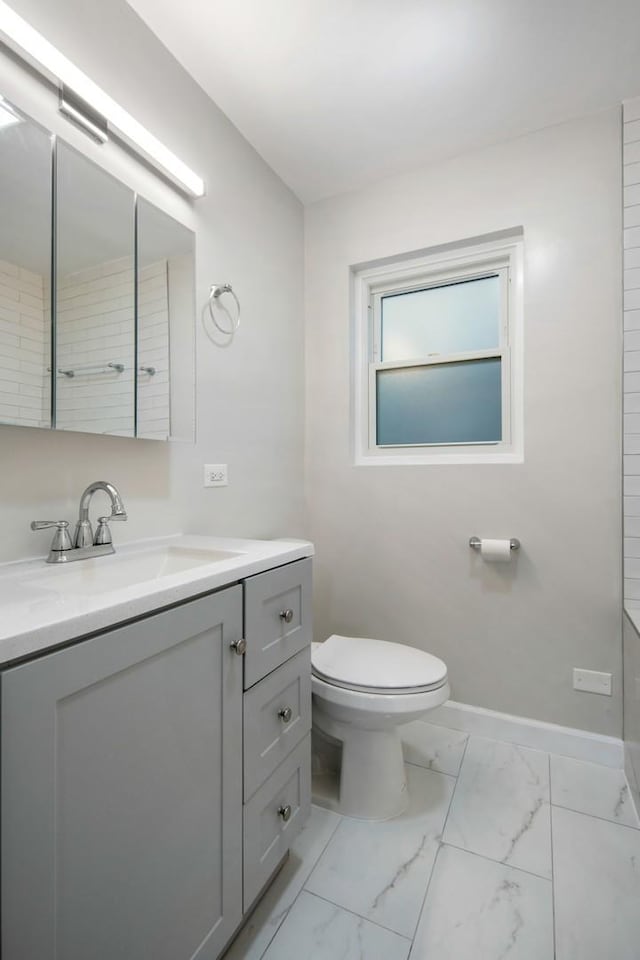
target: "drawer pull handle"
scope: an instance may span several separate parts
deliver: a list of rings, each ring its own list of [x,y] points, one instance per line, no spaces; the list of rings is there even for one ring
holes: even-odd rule
[[[294,614],[294,612],[290,607],[288,609],[281,611],[279,615],[280,619],[284,622],[288,624],[292,622]]]
[[[245,638],[241,638],[235,640],[231,642],[230,646],[233,651],[238,655],[243,655],[246,651],[247,643]]]
[[[278,712],[278,716],[285,724],[290,722],[292,715],[292,710],[289,706],[281,708]]]
[[[279,807],[278,811],[278,815],[285,823],[289,821],[292,811],[292,806],[288,804]]]

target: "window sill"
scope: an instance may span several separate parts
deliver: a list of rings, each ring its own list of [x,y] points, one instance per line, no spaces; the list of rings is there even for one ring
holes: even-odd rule
[[[524,456],[522,452],[506,452],[466,453],[433,453],[429,454],[421,453],[372,454],[362,453],[355,456],[354,466],[410,466],[449,465],[520,464],[524,462]]]

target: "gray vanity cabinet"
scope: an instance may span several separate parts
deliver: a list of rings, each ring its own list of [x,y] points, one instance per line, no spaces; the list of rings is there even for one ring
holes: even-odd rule
[[[242,637],[242,586],[235,586],[141,620],[5,671],[1,679],[2,765],[2,960],[214,960],[242,918],[242,734],[243,660],[229,646]]]

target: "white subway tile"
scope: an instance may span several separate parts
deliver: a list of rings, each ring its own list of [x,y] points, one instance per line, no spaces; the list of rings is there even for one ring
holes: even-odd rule
[[[624,336],[624,348],[625,352],[634,352],[640,349],[640,331],[636,330],[637,331],[625,331]]]
[[[640,161],[640,141],[635,141],[637,142],[630,143],[624,146],[623,151],[623,162],[625,165]]]
[[[623,127],[623,143],[626,144],[640,140],[640,120],[634,120],[629,122],[624,122]]]
[[[640,289],[624,290],[624,308],[625,312],[631,310],[640,309]]]
[[[632,497],[640,496],[640,476],[625,476],[623,479],[623,496]]]
[[[625,517],[640,517],[640,497],[624,497],[623,499],[624,513]]]
[[[631,269],[640,268],[640,247],[624,251],[624,269]]]
[[[625,414],[629,414],[640,413],[640,393],[625,393],[624,396],[623,409]]]
[[[640,227],[628,227],[623,230],[623,244],[625,249],[628,249],[640,247]]]
[[[632,206],[625,206],[623,214],[623,223],[625,228],[633,228],[640,225],[640,203]]]
[[[18,303],[20,298],[19,288],[10,286],[0,283],[0,301],[6,301],[7,304]]]
[[[626,351],[623,359],[624,363],[624,371],[640,371],[640,351]]]
[[[623,182],[626,187],[634,184],[640,184],[640,162],[636,162],[634,163],[630,163],[623,166]]]
[[[640,578],[640,559],[628,558],[624,558],[624,571],[625,577],[633,579]]]
[[[626,290],[631,290],[640,288],[640,268],[626,269],[623,276],[624,288]]]
[[[624,536],[630,538],[640,538],[640,518],[634,518],[624,517]]]
[[[624,538],[624,558],[640,558],[640,537],[636,538]]]
[[[626,207],[630,207],[640,203],[640,184],[633,184],[623,188],[623,205]]]
[[[640,329],[640,310],[630,310],[624,312],[624,330],[633,330]]]

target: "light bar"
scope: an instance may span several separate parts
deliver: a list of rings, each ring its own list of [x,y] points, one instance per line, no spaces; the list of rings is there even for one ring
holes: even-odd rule
[[[0,35],[11,48],[26,59],[49,79],[68,87],[105,118],[109,125],[128,143],[181,187],[195,197],[204,196],[204,181],[133,117],[4,2],[0,0]]]

